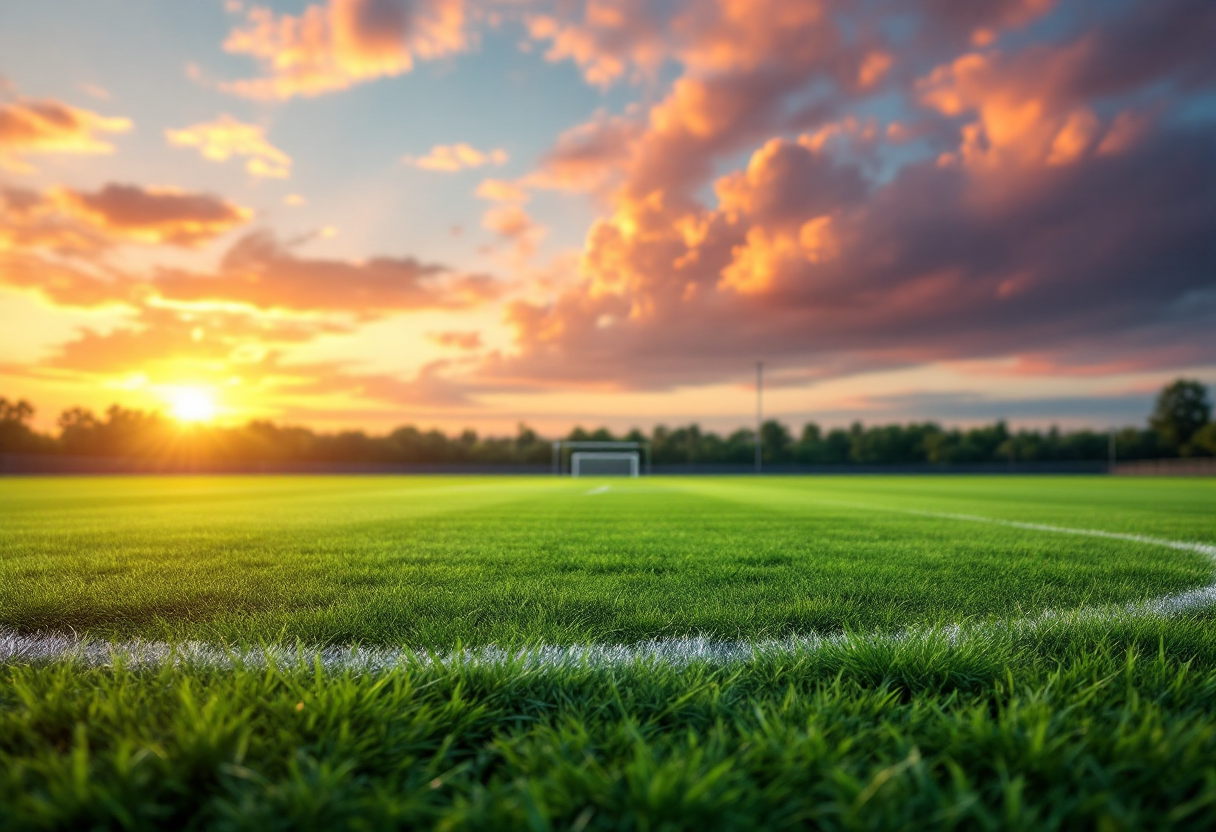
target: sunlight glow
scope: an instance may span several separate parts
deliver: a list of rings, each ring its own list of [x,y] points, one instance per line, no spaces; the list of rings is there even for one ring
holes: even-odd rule
[[[204,422],[212,420],[218,411],[212,392],[200,388],[190,387],[182,387],[171,392],[169,398],[172,408],[172,415],[181,422]]]

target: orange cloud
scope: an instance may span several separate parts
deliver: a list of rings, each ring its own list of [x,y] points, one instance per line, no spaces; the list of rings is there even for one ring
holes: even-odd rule
[[[97,231],[63,214],[49,196],[29,189],[6,188],[0,191],[0,253],[27,250],[44,250],[63,255],[95,254],[110,246],[109,240]]]
[[[119,275],[95,274],[73,264],[61,262],[26,252],[0,251],[0,284],[39,295],[58,306],[87,309],[118,305],[135,305],[148,295],[146,283]]]
[[[251,211],[210,194],[192,193],[170,188],[145,188],[133,185],[109,184],[94,193],[64,188],[52,188],[48,195],[52,203],[65,215],[117,242],[130,242],[191,247],[205,243],[249,221],[253,215]]]
[[[588,0],[582,22],[569,22],[552,15],[532,15],[525,21],[529,34],[534,40],[550,41],[550,46],[544,57],[552,63],[570,59],[580,66],[587,82],[603,88],[629,73],[637,77],[652,76],[668,56],[669,47],[665,41],[662,16],[653,14],[656,5],[648,0],[622,0],[610,3],[603,0]]]
[[[522,258],[530,257],[545,234],[545,228],[537,223],[520,204],[505,204],[491,208],[484,213],[482,221],[483,227],[514,243],[517,255]]]
[[[427,155],[418,158],[406,156],[401,159],[403,163],[426,170],[446,172],[456,172],[466,169],[471,169],[489,165],[503,165],[508,159],[507,153],[502,148],[483,152],[466,143],[459,143],[452,145],[435,145]]]
[[[0,104],[0,167],[14,172],[27,173],[35,171],[22,157],[35,154],[105,154],[114,152],[113,146],[98,136],[105,133],[122,133],[131,129],[132,123],[126,118],[109,118],[53,100],[20,98],[9,103]]]
[[[249,173],[257,177],[285,178],[289,176],[292,160],[284,152],[270,144],[266,138],[264,127],[243,123],[224,113],[214,122],[196,124],[180,130],[167,129],[164,136],[172,146],[197,148],[203,157],[212,161],[223,162],[234,156],[247,157],[246,168]]]
[[[332,0],[326,5],[310,5],[298,16],[276,14],[266,7],[252,7],[246,14],[245,25],[232,31],[223,45],[228,52],[250,55],[259,61],[267,73],[262,77],[225,83],[222,88],[243,96],[261,99],[286,99],[295,96],[313,96],[348,88],[354,84],[410,72],[416,60],[432,60],[465,50],[470,45],[469,16],[464,0]]]
[[[468,351],[476,350],[481,348],[482,342],[480,333],[475,331],[446,331],[435,333],[429,333],[427,337],[434,342],[443,346]]]
[[[564,132],[542,159],[540,168],[527,178],[528,184],[543,188],[571,191],[599,191],[612,184],[622,175],[635,143],[645,128],[633,119],[600,113],[590,121]]]
[[[443,376],[451,361],[434,361],[421,367],[412,380],[387,373],[357,372],[349,363],[331,362],[294,363],[282,358],[291,348],[324,334],[350,331],[329,322],[285,320],[247,313],[143,308],[127,323],[104,333],[85,328],[37,365],[5,368],[28,377],[66,378],[96,384],[123,379],[135,390],[182,383],[183,378],[223,389],[226,398],[256,401],[261,411],[278,406],[296,407],[313,398],[331,408],[334,399],[344,402],[385,402],[410,405],[466,406],[470,404],[462,386]]]
[[[831,258],[838,249],[832,231],[832,218],[826,215],[808,220],[799,227],[796,233],[784,230],[768,231],[762,226],[753,227],[748,231],[745,244],[733,248],[733,260],[722,269],[719,288],[728,288],[743,294],[755,294],[773,291],[782,275]]]
[[[187,312],[143,306],[128,324],[103,333],[85,328],[73,339],[61,345],[45,364],[50,367],[79,373],[102,374],[141,374],[171,380],[179,379],[186,367],[194,374],[208,372],[218,378],[254,371],[275,349],[312,340],[322,333],[348,331],[329,322],[273,319],[255,315],[213,310],[191,310]]]
[[[488,179],[481,182],[475,192],[478,197],[489,201],[511,203],[523,203],[529,201],[529,194],[523,187],[508,181],[496,179]]]
[[[206,302],[247,305],[265,310],[344,313],[367,321],[398,312],[425,309],[453,309],[473,307],[499,295],[501,284],[486,275],[455,274],[444,266],[423,263],[411,258],[380,257],[358,262],[304,258],[265,233],[254,233],[235,243],[214,274],[164,270],[151,283],[156,293],[167,301]]]
[[[64,255],[94,255],[118,244],[129,243],[191,247],[205,243],[251,220],[252,212],[213,195],[162,188],[146,188],[132,185],[108,184],[98,191],[88,192],[58,186],[42,193],[23,189],[8,189],[0,192],[0,250],[45,250]]]
[[[1142,131],[1129,129],[1137,118],[1126,110],[1112,119],[1100,118],[1086,89],[1103,64],[1116,59],[1105,53],[1114,46],[1089,36],[1059,49],[1032,48],[1012,58],[999,52],[969,53],[940,66],[916,85],[923,103],[950,118],[972,118],[961,125],[959,149],[943,157],[943,163],[958,162],[974,169],[999,169],[1009,165],[1036,167],[1070,165],[1093,153],[1127,149]]]

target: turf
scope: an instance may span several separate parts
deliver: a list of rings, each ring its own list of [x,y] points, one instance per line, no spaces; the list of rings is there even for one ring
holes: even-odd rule
[[[958,643],[934,638],[893,647],[834,649],[735,667],[641,666],[610,671],[576,668],[544,673],[509,667],[401,669],[371,676],[296,670],[89,669],[65,665],[0,667],[0,829],[119,829],[645,829],[1210,829],[1216,822],[1216,621],[1199,618]]]
[[[1202,555],[1116,540],[1070,536],[902,513],[918,507],[1212,542],[1216,493],[1208,483],[992,478],[661,479],[611,483],[607,492],[591,494],[608,481],[492,478],[119,478],[0,481],[0,623],[24,631],[68,628],[87,635],[254,643],[272,640],[441,648],[491,644],[622,642],[689,635],[748,640],[811,632],[892,631],[915,625],[1031,615],[1047,610],[1129,602],[1207,584],[1212,566]]]
[[[1216,826],[1216,609],[1197,609],[1169,618],[1119,616],[1119,605],[1212,583],[1213,565],[1200,554],[1125,540],[1070,535],[910,513],[943,512],[1210,543],[1216,542],[1216,482],[1197,480],[844,477],[815,479],[674,479],[605,483],[515,479],[151,478],[0,480],[0,624],[25,632],[72,629],[91,637],[195,638],[232,644],[349,643],[438,647],[619,642],[692,634],[749,641],[790,634],[852,632],[823,646],[736,663],[638,664],[612,667],[409,663],[381,672],[334,671],[308,660],[289,666],[122,665],[13,661],[0,666],[0,829],[761,829],[1207,829]],[[1110,616],[1052,619],[1034,628],[931,625],[1021,618],[1081,606],[1110,608]]]

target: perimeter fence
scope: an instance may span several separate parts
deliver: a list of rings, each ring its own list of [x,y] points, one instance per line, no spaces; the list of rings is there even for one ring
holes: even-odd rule
[[[360,475],[425,474],[444,475],[552,475],[553,468],[548,464],[495,463],[397,463],[300,461],[218,462],[202,460],[23,454],[0,454],[0,475],[142,475],[171,474]],[[1053,461],[1046,462],[934,464],[930,463],[813,465],[786,463],[765,465],[760,474],[764,476],[833,475],[940,475],[963,474],[986,475],[1061,475],[1106,474],[1110,467],[1103,461]],[[679,476],[713,475],[756,476],[754,464],[654,463],[651,471],[654,475]],[[1162,464],[1160,470],[1150,467],[1154,463],[1195,463],[1191,460],[1150,461],[1142,471],[1136,462],[1118,466],[1115,473],[1184,473],[1190,475],[1216,474],[1216,466],[1209,465],[1206,469]],[[1200,460],[1211,464],[1216,460]]]

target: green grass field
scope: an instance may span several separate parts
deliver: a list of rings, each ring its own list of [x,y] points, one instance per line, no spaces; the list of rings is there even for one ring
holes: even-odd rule
[[[155,663],[11,657],[0,668],[0,828],[414,828],[645,829],[774,827],[863,828],[1205,828],[1216,824],[1216,608],[1208,608],[1216,537],[1216,481],[997,477],[658,478],[635,481],[510,478],[137,477],[0,479],[0,622],[11,644],[51,632],[101,644],[202,642],[237,651],[229,662]],[[547,646],[662,645],[690,637],[763,649],[748,661],[626,659],[549,665],[529,658]],[[319,647],[401,649],[395,666],[375,672],[312,662]],[[445,663],[427,659],[493,646],[511,649],[516,660]],[[1168,616],[1130,613],[1165,596],[1189,598]],[[257,650],[286,645],[299,661],[259,663]]]

